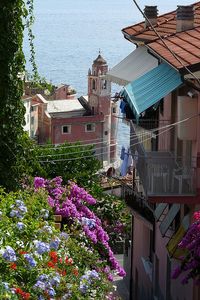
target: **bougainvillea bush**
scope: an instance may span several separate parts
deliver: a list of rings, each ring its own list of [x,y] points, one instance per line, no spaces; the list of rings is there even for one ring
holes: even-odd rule
[[[185,256],[181,258],[181,263],[174,270],[171,277],[175,279],[182,275],[182,281],[181,279],[182,284],[187,284],[189,280],[190,279],[194,279],[196,284],[200,285],[200,211],[194,213],[194,218],[195,222],[190,226],[187,232],[179,244],[179,248],[184,249],[185,251]]]
[[[1,234],[0,247],[0,296],[4,299],[114,299],[113,292],[112,277],[114,273],[124,276],[125,274],[116,261],[110,248],[108,242],[108,237],[101,226],[101,221],[90,211],[89,206],[94,204],[95,200],[85,191],[72,183],[68,186],[62,186],[61,178],[57,178],[51,181],[47,181],[41,178],[35,178],[35,184],[34,188],[29,187],[23,192],[5,194],[4,190],[0,190],[0,230]],[[66,221],[62,232],[56,230],[53,218],[54,213],[62,215]]]

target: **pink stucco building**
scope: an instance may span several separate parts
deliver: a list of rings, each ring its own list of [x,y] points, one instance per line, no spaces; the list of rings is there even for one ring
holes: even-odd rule
[[[88,71],[88,95],[77,98],[73,94],[68,85],[63,84],[58,86],[54,92],[54,96],[47,100],[42,95],[37,94],[30,98],[25,97],[24,101],[26,108],[26,129],[30,134],[31,137],[36,139],[40,145],[49,141],[53,144],[61,144],[65,142],[75,142],[79,141],[83,143],[94,144],[96,149],[95,154],[97,158],[106,163],[113,161],[116,155],[116,131],[117,117],[116,119],[117,108],[116,104],[111,101],[111,84],[102,77],[107,73],[108,69],[107,63],[99,53],[98,57],[93,61],[92,69]],[[30,106],[28,110],[28,105]]]
[[[137,49],[107,74],[107,78],[113,82],[126,84],[120,93],[125,105],[132,111],[133,116],[129,118],[131,126],[131,134],[130,141],[132,154],[135,159],[136,171],[135,187],[132,194],[125,192],[125,199],[132,214],[131,250],[130,261],[130,299],[139,300],[200,300],[200,289],[192,280],[186,285],[181,285],[181,277],[175,280],[171,279],[171,272],[182,254],[178,247],[179,243],[192,221],[193,212],[200,209],[200,83],[200,1],[192,5],[184,6],[178,6],[177,10],[158,16],[157,6],[146,6],[144,12],[147,19],[143,22],[122,29],[125,38],[136,45]]]

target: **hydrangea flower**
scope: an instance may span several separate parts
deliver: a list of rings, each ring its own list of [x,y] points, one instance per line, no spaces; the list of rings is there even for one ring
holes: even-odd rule
[[[35,267],[37,264],[33,257],[31,256],[33,255],[28,254],[24,254],[24,256],[27,261],[31,267]]]
[[[60,239],[56,238],[50,242],[50,248],[53,249],[57,250],[59,246],[60,242]]]
[[[41,218],[46,219],[44,220],[48,219],[49,215],[49,210],[45,209],[42,209],[40,213]]]
[[[25,224],[23,222],[19,222],[17,223],[17,227],[19,230],[23,230],[25,228]]]
[[[17,200],[16,199],[15,204],[11,205],[12,211],[11,209],[10,216],[10,217],[14,217],[22,219],[27,212],[27,208],[22,200]]]
[[[49,244],[44,242],[38,241],[35,242],[36,246],[36,252],[41,255],[45,253],[45,252],[49,252],[50,250]]]
[[[58,273],[57,275],[56,275],[52,278],[50,282],[52,286],[56,286],[57,287],[60,283],[60,277]]]
[[[13,248],[9,246],[6,246],[6,249],[2,255],[5,260],[12,262],[16,261],[17,259],[15,252]]]
[[[51,226],[45,225],[44,227],[43,225],[42,231],[47,233],[52,234],[52,230]]]
[[[86,294],[87,291],[89,286],[85,283],[80,283],[79,289],[82,294]]]
[[[44,291],[46,288],[46,286],[44,282],[39,280],[35,283],[34,288],[38,288]]]

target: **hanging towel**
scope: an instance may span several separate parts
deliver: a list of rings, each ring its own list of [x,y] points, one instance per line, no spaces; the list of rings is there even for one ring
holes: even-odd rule
[[[123,160],[124,160],[125,151],[125,147],[123,145],[121,149],[120,159]]]
[[[128,168],[128,160],[129,156],[127,152],[125,152],[124,157],[124,159],[121,166],[120,172],[121,176],[126,176]]]

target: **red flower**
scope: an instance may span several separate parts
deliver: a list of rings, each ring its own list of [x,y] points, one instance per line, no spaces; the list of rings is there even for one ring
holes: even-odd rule
[[[19,251],[19,254],[24,255],[22,254],[27,254],[29,252],[23,251]]]
[[[10,268],[14,270],[18,269],[17,268],[17,265],[15,263],[11,263]]]
[[[66,274],[66,270],[63,270],[59,273],[63,276],[66,276],[67,272]]]
[[[23,296],[22,294],[23,299],[27,300],[30,299],[30,293],[23,292]]]
[[[79,273],[77,268],[76,268],[72,270],[73,274],[76,276],[78,276]]]
[[[58,259],[58,256],[56,252],[55,251],[51,251],[49,254],[49,255],[54,263],[54,264],[57,263]]]
[[[17,294],[21,294],[21,296],[23,292],[21,288],[15,288],[15,293]]]
[[[53,268],[55,268],[55,266],[54,262],[50,261],[48,263],[48,267]]]

